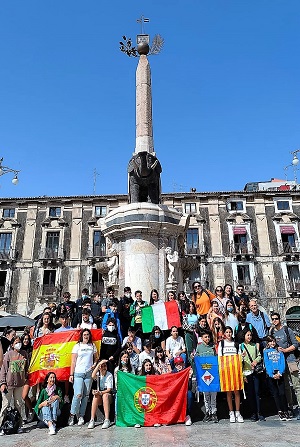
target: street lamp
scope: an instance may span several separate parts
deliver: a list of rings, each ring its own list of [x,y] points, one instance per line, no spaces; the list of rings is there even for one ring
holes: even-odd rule
[[[18,176],[20,170],[16,170],[2,165],[3,160],[3,156],[0,160],[0,176],[1,176],[8,173],[13,173],[14,175],[13,179],[12,180],[13,185],[17,185],[19,181]]]

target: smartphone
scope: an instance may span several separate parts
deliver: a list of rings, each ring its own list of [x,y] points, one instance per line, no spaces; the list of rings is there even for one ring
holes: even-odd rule
[[[275,369],[273,373],[274,375],[278,374],[279,370],[277,369]]]

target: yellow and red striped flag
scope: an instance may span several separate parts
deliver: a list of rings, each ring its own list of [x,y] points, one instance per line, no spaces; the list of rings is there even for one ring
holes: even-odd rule
[[[228,356],[219,356],[218,360],[219,368],[220,385],[221,391],[231,391],[240,390],[244,388],[244,383],[242,369],[242,361],[240,355],[230,355]]]
[[[58,381],[65,381],[69,379],[71,360],[71,355],[73,347],[79,341],[81,330],[74,329],[45,335],[37,338],[34,342],[32,355],[28,375],[29,385],[32,386],[43,381],[49,371],[53,371],[56,375]],[[95,344],[99,355],[103,330],[101,329],[91,329],[93,343]]]

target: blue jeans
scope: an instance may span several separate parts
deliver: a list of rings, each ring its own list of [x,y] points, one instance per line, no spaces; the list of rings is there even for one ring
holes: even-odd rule
[[[52,421],[56,422],[58,417],[60,414],[59,404],[59,400],[55,400],[50,406],[42,407],[40,410],[38,415],[39,419],[47,423],[47,422]]]
[[[82,417],[84,417],[86,409],[90,391],[92,383],[92,373],[93,372],[89,371],[85,373],[74,373],[74,380],[73,385],[74,393],[72,401],[70,414]]]

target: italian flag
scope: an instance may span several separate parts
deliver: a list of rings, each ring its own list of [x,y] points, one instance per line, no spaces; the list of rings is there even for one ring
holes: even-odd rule
[[[128,373],[118,371],[117,382],[118,386],[117,393],[117,414],[116,425],[122,427],[130,427],[139,424],[142,426],[153,426],[157,423],[167,425],[185,422],[187,403],[187,393],[190,368],[187,368],[182,371],[177,373],[170,373],[159,375],[138,376]]]
[[[181,327],[181,323],[180,318],[178,305],[176,301],[170,301],[166,302],[162,302],[146,307],[142,309],[142,329],[145,334],[151,332],[154,326],[159,326],[161,330],[167,330],[174,326]]]
[[[48,372],[53,371],[56,375],[58,381],[65,381],[69,379],[71,362],[72,350],[75,344],[79,341],[81,330],[73,329],[71,330],[48,334],[35,339],[28,374],[29,385],[32,386],[38,383],[43,382]],[[95,344],[99,355],[103,329],[91,329],[93,343]]]

